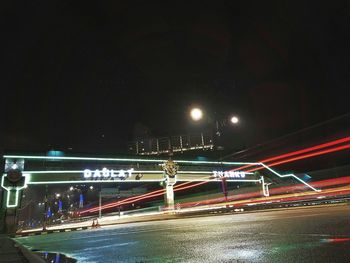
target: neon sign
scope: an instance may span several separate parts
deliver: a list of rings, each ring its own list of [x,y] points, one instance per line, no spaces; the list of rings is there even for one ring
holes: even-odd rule
[[[213,171],[213,176],[216,178],[245,178],[247,174],[252,174],[250,173],[249,173],[241,171]]]
[[[125,179],[132,176],[132,174],[134,170],[133,168],[126,170],[116,170],[104,168],[101,170],[97,169],[95,170],[85,169],[83,173],[84,174],[84,178],[88,179],[90,178],[101,179],[112,179],[116,178]]]

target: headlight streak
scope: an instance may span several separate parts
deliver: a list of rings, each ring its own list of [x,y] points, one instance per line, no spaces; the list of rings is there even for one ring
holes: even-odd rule
[[[229,196],[228,198],[230,202],[234,201],[236,203],[227,203],[230,204],[239,204],[236,202],[252,202],[252,198],[259,198],[255,200],[262,200],[262,202],[276,198],[278,199],[283,197],[283,195],[276,196],[277,194],[286,193],[284,192],[298,189],[304,185],[297,185],[295,186],[287,186],[276,188],[270,189],[270,194],[274,194],[275,196],[260,198],[261,194],[260,191],[256,192],[240,194]],[[336,185],[349,184],[350,182],[350,176],[347,176],[339,178],[334,179],[330,179],[319,181],[313,182],[314,185],[318,187],[327,187]],[[216,198],[193,202],[181,203],[181,207],[190,207],[194,205],[208,205],[218,203],[222,204],[226,200],[222,197]],[[328,196],[337,192],[338,193],[345,190],[347,191],[350,190],[349,186],[345,186],[341,187],[328,189],[322,189],[322,196]],[[293,198],[309,196],[319,196],[320,194],[313,192],[307,191],[309,192],[297,193],[292,193],[285,196],[292,196]]]
[[[350,141],[350,136],[343,138],[337,140],[321,144],[311,147],[288,153],[273,157],[268,158],[260,161],[260,162],[243,166],[238,168],[233,169],[230,171],[241,170],[250,167],[258,165],[262,165],[264,166],[249,170],[246,172],[251,172],[267,168],[267,166],[262,164],[263,162],[267,162],[281,159],[287,157],[296,155],[320,149],[339,144]],[[350,144],[346,144],[341,146],[335,147],[321,151],[311,153],[287,159],[281,161],[268,164],[268,167],[275,166],[281,164],[312,157],[342,150],[350,148]],[[110,208],[118,206],[122,204],[126,204],[162,195],[165,191],[164,189],[160,189],[146,194],[125,199],[121,201],[105,205],[100,208],[105,209]],[[187,189],[208,183],[210,181],[206,181],[194,184],[183,187],[184,186],[192,182],[187,182],[174,186],[174,192]],[[85,210],[79,212],[82,214],[90,212],[96,212],[99,208],[97,207]],[[313,189],[317,190],[312,186],[299,179],[297,176],[293,176],[298,180],[307,185]],[[273,189],[270,189],[270,194],[274,194]],[[317,186],[313,182],[312,185]]]
[[[138,196],[128,198],[121,201],[111,203],[100,207],[104,210],[105,209],[116,207],[120,205],[126,204],[151,198],[163,195],[165,190],[161,189],[149,193]],[[316,187],[325,187],[350,183],[350,176],[346,176],[340,178],[330,179],[319,181],[313,182],[312,185]],[[274,195],[279,194],[283,192],[300,189],[304,186],[300,184],[301,185],[278,187],[280,188],[271,188],[269,193]],[[258,197],[261,195],[260,190],[256,192],[243,194],[234,195],[233,197],[228,198],[232,200],[243,199]],[[192,182],[189,182],[177,185],[177,188],[174,188],[174,192],[183,190],[198,186],[207,183],[206,181],[193,184],[189,184]],[[223,198],[216,198],[207,200],[199,201],[194,202],[198,205],[204,204],[221,203],[226,200]],[[81,214],[96,212],[99,208],[95,207],[81,211]],[[191,205],[191,203],[182,203],[181,206],[186,206]],[[301,196],[301,194],[295,194],[294,192],[293,196],[297,195]],[[323,190],[322,195],[324,194],[327,190]],[[316,194],[313,192],[305,192],[312,194]]]
[[[264,163],[270,166],[269,162],[274,161],[288,157],[297,155],[317,150],[336,145],[350,141],[350,136],[332,141],[314,146],[295,151],[288,153],[276,156],[261,160],[260,162]],[[255,165],[246,165],[241,167],[232,169],[232,171],[248,168],[253,166]]]
[[[303,155],[288,159],[273,163],[268,165],[270,167],[272,167],[278,165],[295,161],[312,157],[325,154],[334,152],[347,149],[350,149],[350,144],[345,145],[341,146],[340,146],[325,150],[312,153]],[[248,170],[248,172],[253,172],[258,170],[265,169],[262,167],[258,167],[253,169]]]
[[[103,205],[101,208],[103,210],[110,208],[117,207],[121,205],[129,204],[138,201],[155,197],[159,196],[164,195],[165,191],[165,189],[161,189],[159,190],[153,191],[149,193],[133,197],[127,198],[123,200]],[[185,186],[192,183],[193,182],[187,182],[174,186],[174,192],[177,191],[186,189],[201,185],[207,183],[207,181],[203,181],[203,182],[192,184],[194,185]],[[83,214],[91,212],[95,212],[99,210],[99,207],[89,208],[91,209],[82,210],[79,214]]]

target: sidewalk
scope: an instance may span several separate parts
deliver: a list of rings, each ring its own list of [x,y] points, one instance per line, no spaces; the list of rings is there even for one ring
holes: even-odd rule
[[[3,263],[29,263],[27,262],[34,263],[44,262],[45,261],[38,256],[30,252],[29,250],[18,244],[9,237],[7,235],[1,234],[0,235],[0,262]]]

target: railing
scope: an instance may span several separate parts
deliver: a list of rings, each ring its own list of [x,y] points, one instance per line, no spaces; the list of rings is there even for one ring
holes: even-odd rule
[[[158,138],[154,138],[134,141],[129,143],[128,151],[132,153],[138,155],[157,155],[166,153],[177,152],[181,152],[195,150],[203,149],[204,150],[209,149],[213,149],[214,145],[212,133],[205,133],[200,133],[186,135],[182,135],[169,137]]]

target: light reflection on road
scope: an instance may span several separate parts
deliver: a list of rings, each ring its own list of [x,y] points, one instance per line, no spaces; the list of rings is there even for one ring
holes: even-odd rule
[[[337,206],[335,207],[327,207],[264,212],[218,216],[191,218],[130,224],[78,232],[56,233],[43,236],[36,236],[17,239],[23,244],[38,249],[46,251],[59,252],[78,259],[78,262],[343,262],[350,257],[349,247],[350,243],[350,225],[343,222],[348,222],[348,216],[350,212],[350,206]],[[342,240],[342,242],[325,242],[325,240]]]

